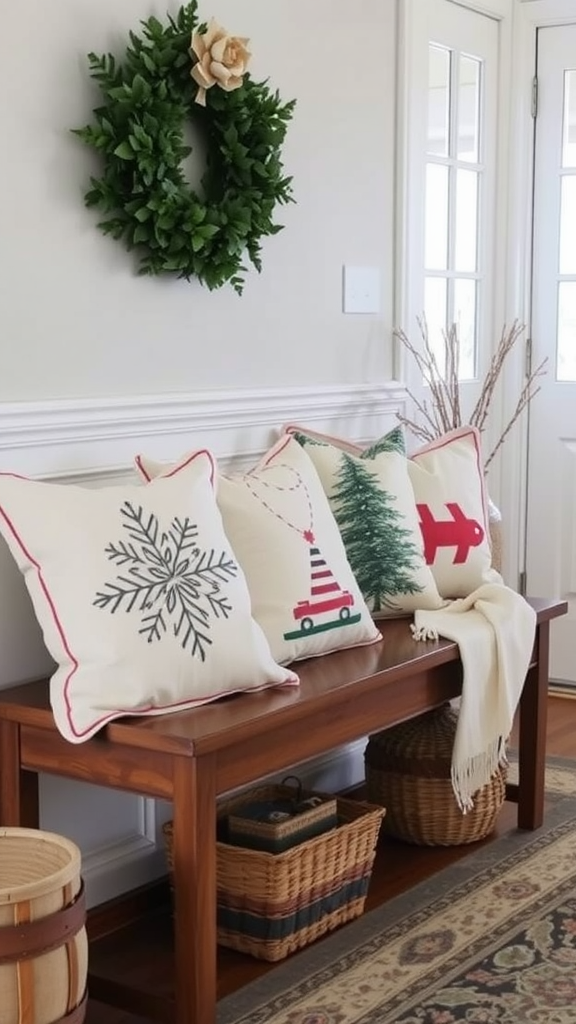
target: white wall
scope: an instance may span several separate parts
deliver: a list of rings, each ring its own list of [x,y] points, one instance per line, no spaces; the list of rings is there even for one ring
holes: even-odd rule
[[[362,0],[353,12],[340,0],[215,0],[200,0],[200,17],[215,17],[232,31],[251,38],[254,78],[268,78],[284,99],[298,99],[284,149],[285,171],[293,176],[296,204],[279,208],[278,219],[286,229],[263,243],[263,274],[250,273],[242,299],[228,286],[212,294],[195,282],[135,276],[131,254],[96,230],[97,214],[84,208],[83,197],[91,173],[98,173],[97,157],[69,131],[88,122],[100,96],[88,74],[87,51],[124,53],[129,29],[138,31],[140,19],[177,12],[176,0],[25,0],[3,8],[4,53],[0,66],[0,122],[3,131],[0,177],[0,401],[55,397],[163,393],[215,387],[367,382],[391,376],[393,194],[396,0]],[[344,263],[378,266],[382,278],[382,317],[341,314],[341,271]]]

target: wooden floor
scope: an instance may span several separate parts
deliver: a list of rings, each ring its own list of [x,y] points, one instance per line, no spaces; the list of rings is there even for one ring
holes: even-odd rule
[[[380,842],[366,907],[370,910],[477,848],[479,844],[462,847],[415,847],[385,838]],[[113,962],[118,973],[138,979],[139,973],[149,981],[152,971],[160,990],[169,983],[162,965],[167,957],[161,954],[161,947],[165,947],[167,939],[165,933],[169,920],[165,914],[153,920],[146,931],[140,923],[134,927],[131,940],[130,933],[123,933],[116,942],[107,940],[106,957]],[[576,700],[550,696],[549,703],[547,751],[552,755],[576,758]],[[219,949],[219,992],[222,997],[275,966],[228,950]],[[149,1024],[148,1018],[134,1016],[106,1006],[91,999],[85,1024]],[[504,804],[494,836],[482,842],[489,843],[496,836],[514,825],[516,810],[513,805]],[[96,943],[91,959],[98,958],[102,955]]]

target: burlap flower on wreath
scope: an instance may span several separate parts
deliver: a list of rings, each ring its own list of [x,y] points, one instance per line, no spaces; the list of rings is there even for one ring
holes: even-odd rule
[[[230,35],[212,18],[205,33],[193,32],[191,40],[190,55],[196,57],[197,61],[192,68],[190,74],[199,87],[194,101],[206,106],[206,90],[216,84],[226,91],[233,91],[241,86],[251,55],[247,48],[250,39]]]

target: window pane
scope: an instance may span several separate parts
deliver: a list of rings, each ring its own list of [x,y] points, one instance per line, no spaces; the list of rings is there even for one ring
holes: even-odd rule
[[[576,167],[576,70],[571,70],[564,73],[564,112],[563,135],[563,167]]]
[[[437,164],[428,164],[426,170],[426,218],[425,241],[425,266],[427,270],[442,270],[447,268],[448,246],[448,168]]]
[[[557,378],[561,381],[576,381],[576,282],[561,282],[559,286],[558,313]]]
[[[444,363],[444,346],[443,333],[446,329],[447,315],[447,281],[442,278],[425,278],[425,305],[424,309],[430,345],[441,367]]]
[[[471,162],[479,162],[479,133],[480,61],[472,57],[461,56],[459,62],[458,119],[457,156],[459,160]]]
[[[446,48],[430,45],[429,50],[428,114],[428,153],[447,157],[449,144],[450,77],[450,51]]]
[[[475,272],[477,268],[478,197],[478,173],[474,171],[457,170],[456,179],[455,271],[463,272]]]
[[[576,175],[567,175],[562,178],[561,189],[560,236],[560,264],[559,268],[561,274],[576,274]]]
[[[460,357],[459,362],[459,379],[464,380],[474,379],[476,375],[476,281],[465,279],[455,279],[454,284],[454,313],[453,320],[456,324],[458,332]]]

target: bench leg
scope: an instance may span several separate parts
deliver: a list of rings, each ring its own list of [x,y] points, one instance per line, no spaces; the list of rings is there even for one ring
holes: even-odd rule
[[[549,673],[549,641],[550,625],[548,621],[537,626],[535,642],[536,663],[529,669],[520,702],[519,749],[518,827],[524,829],[536,829],[542,825],[544,813],[545,772]]]
[[[20,763],[20,728],[18,723],[1,720],[0,725],[0,825],[7,827],[20,827],[39,828],[39,819],[38,778],[37,774],[22,770]]]
[[[175,1024],[215,1024],[217,999],[216,962],[216,800],[214,756],[210,755],[199,759],[184,757],[174,759],[173,827],[175,927]]]

